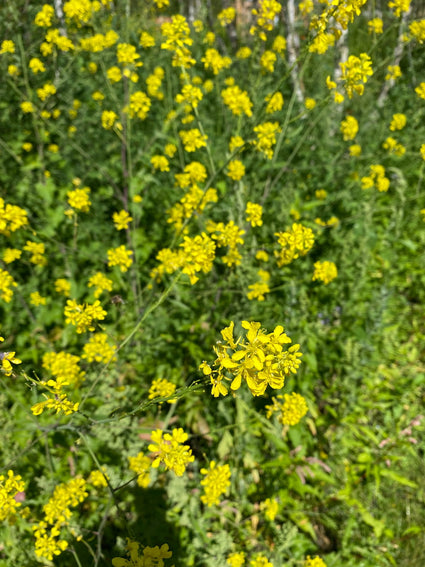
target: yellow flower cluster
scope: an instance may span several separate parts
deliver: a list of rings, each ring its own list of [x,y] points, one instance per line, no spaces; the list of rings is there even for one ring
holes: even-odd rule
[[[242,236],[245,232],[244,230],[239,228],[233,221],[231,221],[225,225],[223,222],[216,223],[212,221],[207,221],[207,232],[212,233],[212,238],[218,247],[229,247],[226,255],[222,257],[222,260],[228,267],[240,265],[242,257],[237,246],[244,243]]]
[[[231,58],[227,56],[223,56],[214,48],[210,48],[206,50],[204,57],[201,58],[201,60],[204,64],[205,69],[207,70],[211,69],[214,75],[218,75],[222,70],[228,68],[232,64]]]
[[[152,443],[148,446],[149,450],[157,455],[152,464],[152,468],[158,468],[161,462],[164,463],[167,470],[171,470],[178,476],[182,476],[187,465],[195,460],[189,445],[183,445],[189,436],[180,428],[174,428],[171,434],[165,433],[159,429],[151,432],[151,439]]]
[[[126,272],[133,262],[131,256],[133,255],[133,251],[127,250],[125,246],[122,245],[114,249],[107,250],[108,263],[108,267],[119,266],[121,272]]]
[[[200,88],[192,84],[187,84],[182,87],[181,93],[177,94],[175,98],[176,102],[180,104],[190,104],[193,108],[197,108],[199,103],[203,99],[203,94]]]
[[[278,266],[281,267],[290,263],[299,257],[307,254],[313,246],[314,242],[314,235],[312,230],[298,223],[294,223],[289,231],[274,233],[278,238],[278,242],[281,246],[281,250],[275,252]]]
[[[422,20],[413,22],[409,25],[409,30],[413,37],[421,44],[425,42],[425,19]]]
[[[276,122],[266,122],[254,127],[254,131],[258,137],[254,142],[256,149],[261,152],[270,160],[273,156],[273,152],[272,148],[276,143],[276,135],[280,130],[280,125]]]
[[[248,201],[246,207],[246,220],[250,223],[252,227],[262,226],[263,222],[262,217],[263,210],[261,205],[254,203]]]
[[[170,22],[166,22],[162,24],[161,29],[162,35],[167,39],[161,45],[161,49],[167,50],[173,52],[172,66],[189,68],[196,63],[192,56],[188,46],[192,45],[193,41],[190,37],[190,28],[184,16],[180,15],[173,15]]]
[[[245,167],[242,161],[236,159],[229,162],[228,167],[227,176],[234,180],[235,181],[239,181],[245,174]]]
[[[126,210],[122,210],[118,212],[114,212],[112,217],[114,222],[116,230],[127,230],[129,224],[133,219]]]
[[[391,131],[401,130],[405,127],[407,120],[406,115],[401,113],[397,113],[393,115],[393,116],[389,127]]]
[[[30,241],[27,241],[25,247],[24,245],[23,250],[31,253],[30,262],[36,265],[43,266],[47,264],[47,258],[44,256],[45,252],[45,245],[42,243],[38,243]]]
[[[113,281],[111,280],[101,272],[98,272],[89,278],[88,287],[90,288],[95,286],[94,297],[97,298],[105,291],[112,291],[113,287]]]
[[[218,198],[217,192],[213,187],[204,192],[195,182],[180,200],[180,201],[167,211],[168,217],[167,222],[172,223],[174,226],[177,232],[183,229],[184,220],[192,217],[195,212],[199,214],[203,212],[208,203],[217,202]],[[180,174],[184,176],[186,174]]]
[[[116,357],[115,353],[116,349],[115,345],[110,346],[106,333],[96,333],[91,336],[88,342],[84,345],[82,358],[87,359],[89,363],[94,361],[101,362],[105,364],[116,361]]]
[[[153,381],[151,386],[149,390],[149,394],[148,399],[154,399],[160,397],[168,398],[173,395],[176,389],[176,385],[165,379],[157,379]],[[168,399],[167,402],[171,404],[177,401],[174,397],[173,399]]]
[[[252,108],[253,104],[250,99],[247,91],[243,91],[236,85],[227,88],[222,91],[221,94],[223,101],[233,114],[237,116],[244,114],[249,117],[252,116]]]
[[[236,342],[233,336],[234,322],[221,331],[225,343],[218,342],[214,348],[217,358],[213,364],[215,369],[205,362],[201,363],[200,368],[206,376],[210,377],[213,396],[227,395],[228,389],[223,380],[231,381],[230,389],[233,393],[238,390],[244,379],[253,396],[263,395],[269,385],[272,389],[281,389],[284,385],[285,377],[291,373],[296,373],[300,363],[301,352],[299,352],[300,345],[296,344],[285,350],[282,345],[292,343],[291,339],[286,335],[282,326],[277,326],[273,332],[268,334],[261,327],[261,323],[242,321],[242,327],[247,330],[245,342],[240,336]],[[229,378],[226,373],[230,373],[234,378]]]
[[[364,85],[367,81],[369,77],[373,75],[372,62],[369,56],[365,53],[361,53],[359,58],[353,55],[349,55],[347,62],[343,63],[339,63],[342,71],[341,80],[349,98],[352,98],[354,91],[361,96],[364,92]]]
[[[257,35],[261,40],[266,41],[267,37],[266,32],[273,30],[273,25],[282,8],[281,4],[275,0],[260,0],[258,4],[258,9],[253,9],[252,13],[256,18],[256,22],[250,29],[250,35]]]
[[[261,509],[264,510],[266,518],[270,521],[272,522],[274,521],[279,509],[279,504],[276,498],[271,499],[267,498],[261,505]]]
[[[150,159],[151,163],[154,168],[155,169],[163,172],[170,171],[169,163],[168,159],[164,156],[160,155],[155,155]]]
[[[78,411],[79,403],[71,402],[63,391],[64,387],[69,386],[78,387],[84,379],[84,372],[81,371],[78,365],[80,358],[71,354],[63,352],[56,353],[50,352],[43,355],[43,367],[53,375],[53,379],[43,380],[38,383],[45,388],[52,397],[45,396],[47,400],[34,404],[31,409],[34,415],[41,415],[45,409],[51,409],[58,413],[63,412],[66,416]]]
[[[180,137],[184,146],[185,151],[190,153],[195,151],[200,148],[207,146],[206,141],[208,137],[200,132],[199,129],[195,128],[187,131],[180,131],[179,134]]]
[[[18,206],[7,203],[0,197],[0,234],[7,236],[9,236],[11,232],[14,232],[19,229],[28,224],[28,218],[27,213],[25,210]]]
[[[101,306],[100,301],[96,300],[93,304],[78,304],[76,300],[68,300],[64,310],[64,314],[66,319],[66,323],[74,325],[78,334],[80,334],[86,331],[94,331],[95,327],[93,323],[96,320],[102,320],[106,317],[107,313]]]
[[[271,95],[267,95],[265,98],[265,102],[267,103],[266,110],[266,114],[271,114],[273,113],[281,110],[283,106],[284,102],[283,95],[279,92],[277,92]]]
[[[149,471],[151,463],[150,457],[145,456],[143,452],[139,452],[135,457],[128,456],[129,464],[129,469],[134,472],[138,475],[137,479],[137,483],[139,487],[146,488],[149,486],[150,480],[150,475]]]
[[[152,547],[147,546],[143,548],[142,555],[139,555],[139,543],[131,540],[127,538],[127,554],[129,558],[128,560],[123,558],[113,558],[112,563],[113,567],[162,567],[165,565],[163,560],[168,559],[172,557],[172,553],[169,549],[168,544]],[[168,0],[154,0],[159,5],[163,4],[167,6]]]
[[[387,137],[385,141],[383,142],[382,147],[387,150],[390,154],[393,154],[397,156],[402,156],[405,154],[406,150],[405,146],[404,146],[395,139],[392,137]]]
[[[3,261],[8,264],[20,258],[22,254],[22,251],[17,249],[6,248],[3,253]]]
[[[236,16],[236,11],[234,7],[231,7],[224,9],[219,13],[217,17],[220,23],[223,27],[232,23]]]
[[[355,16],[361,15],[361,9],[367,0],[324,0],[325,8],[321,14],[313,16],[310,23],[310,29],[315,30],[317,34],[314,38],[309,48],[310,52],[324,54],[330,46],[334,45],[335,41],[341,36],[341,28],[345,30],[350,22],[353,22]]]
[[[288,425],[292,426],[298,424],[301,419],[305,416],[308,411],[308,407],[303,396],[295,393],[289,394],[279,395],[276,397],[272,397],[273,405],[266,405],[267,413],[267,417],[269,418],[276,413],[278,414],[278,421],[284,425]],[[279,400],[284,400],[283,402]]]
[[[88,212],[90,207],[91,203],[89,196],[90,192],[90,187],[85,187],[83,188],[78,188],[67,193],[68,203],[72,208],[77,210],[81,212]]]
[[[260,59],[260,64],[263,71],[264,72],[274,73],[274,66],[276,62],[277,58],[276,54],[273,51],[269,50],[265,50]]]
[[[355,117],[351,116],[347,116],[347,118],[341,122],[341,126],[340,128],[343,135],[344,141],[349,141],[354,139],[358,132],[359,127],[358,122]]]
[[[367,189],[375,187],[381,192],[385,192],[389,190],[390,181],[385,175],[385,168],[381,165],[370,165],[370,175],[361,178],[362,189]]]
[[[86,491],[86,482],[81,478],[74,478],[68,482],[56,486],[53,494],[43,509],[45,518],[33,527],[35,539],[35,554],[50,561],[56,556],[61,554],[68,546],[68,541],[59,539],[61,535],[61,529],[68,526],[72,513],[71,508],[75,507],[85,499],[89,495]]]
[[[243,567],[245,563],[245,553],[243,552],[234,552],[229,555],[226,560],[226,564],[230,566],[231,567]]]
[[[309,556],[308,555],[303,565],[303,567],[327,567],[325,562],[318,556],[313,557]]]
[[[17,284],[9,272],[0,268],[0,297],[7,303],[11,302],[13,295],[13,287],[17,287]]]
[[[85,373],[79,368],[78,364],[80,360],[80,357],[61,351],[57,353],[53,352],[44,353],[43,358],[43,368],[47,370],[55,377],[55,381],[51,380],[42,383],[54,388],[56,390],[60,390],[60,386],[64,386],[68,385],[79,386],[83,380]]]
[[[326,285],[330,282],[337,277],[337,270],[336,265],[332,262],[327,261],[321,262],[319,261],[314,264],[314,273],[312,277],[312,281],[318,280],[322,281]]]
[[[128,113],[131,119],[137,116],[140,120],[144,120],[146,118],[151,106],[151,101],[149,97],[142,91],[137,91],[130,95],[129,105],[125,106],[122,112]]]
[[[13,523],[16,516],[16,509],[22,504],[15,498],[18,493],[23,492],[25,488],[25,484],[20,475],[16,475],[12,470],[8,470],[7,477],[0,475],[0,522],[7,520]]]
[[[42,8],[36,15],[34,22],[36,26],[49,28],[52,24],[52,20],[55,14],[53,6],[46,4],[44,4]]]
[[[119,38],[118,34],[114,30],[110,30],[105,34],[97,33],[90,37],[80,39],[80,46],[81,50],[90,52],[95,53],[101,52],[108,48],[113,46],[117,42]]]
[[[209,507],[220,504],[219,503],[220,496],[225,493],[230,485],[231,470],[228,464],[222,465],[216,465],[216,461],[211,461],[210,464],[209,469],[203,468],[200,469],[201,474],[205,475],[205,478],[201,480],[201,484],[204,488],[204,493],[201,497],[201,501]]]
[[[249,300],[257,299],[259,301],[263,301],[265,298],[265,294],[269,293],[270,289],[268,283],[270,279],[270,273],[264,270],[258,270],[258,276],[260,277],[260,281],[248,286],[249,291],[247,295]]]

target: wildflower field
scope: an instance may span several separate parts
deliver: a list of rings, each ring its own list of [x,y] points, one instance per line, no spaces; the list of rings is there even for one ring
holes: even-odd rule
[[[420,567],[425,565],[425,363],[425,3],[417,0],[9,0],[0,4],[0,441],[0,567],[284,567]]]

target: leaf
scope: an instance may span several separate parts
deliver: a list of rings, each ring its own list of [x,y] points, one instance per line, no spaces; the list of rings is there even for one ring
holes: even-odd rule
[[[382,469],[381,472],[381,476],[383,476],[391,479],[398,483],[411,488],[418,488],[418,485],[414,482],[408,479],[389,469]]]

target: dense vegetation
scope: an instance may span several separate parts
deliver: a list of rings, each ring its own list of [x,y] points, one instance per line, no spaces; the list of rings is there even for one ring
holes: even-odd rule
[[[425,23],[420,1],[338,0],[199,2],[95,0],[13,1],[0,6],[0,293],[1,375],[0,566],[25,565],[145,567],[162,566],[410,567],[425,564],[424,459],[424,303]]]

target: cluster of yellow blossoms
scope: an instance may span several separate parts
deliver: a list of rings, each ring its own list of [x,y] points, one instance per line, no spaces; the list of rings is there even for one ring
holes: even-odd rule
[[[292,426],[298,424],[301,419],[305,416],[308,411],[308,408],[304,397],[296,393],[280,395],[276,397],[272,397],[272,405],[266,405],[267,413],[267,417],[269,418],[276,413],[278,414],[278,421],[283,425],[287,425]],[[279,400],[285,400],[282,402]]]
[[[284,232],[280,232],[275,234],[281,247],[280,251],[275,251],[275,255],[277,259],[277,263],[279,267],[286,265],[299,257],[307,254],[313,246],[314,242],[314,235],[312,230],[298,223],[294,223],[291,229]]]
[[[10,233],[15,231],[19,229],[28,224],[28,218],[27,213],[25,210],[18,206],[7,203],[0,197],[0,233],[6,236],[10,236]]]
[[[139,554],[139,543],[131,540],[127,538],[127,555],[129,559],[119,558],[113,558],[112,563],[113,567],[165,567],[164,559],[168,559],[172,557],[172,553],[169,549],[168,544],[152,547],[147,546],[143,548],[141,554]]]
[[[385,172],[385,168],[381,165],[370,165],[370,175],[361,178],[362,189],[368,189],[374,187],[376,187],[380,192],[384,192],[388,191],[390,184],[390,180],[386,177]]]
[[[95,331],[94,321],[105,319],[107,312],[102,308],[99,300],[97,300],[92,304],[78,304],[76,300],[67,300],[67,303],[64,309],[65,320],[67,324],[73,324],[76,328],[76,332],[80,334],[87,331]]]
[[[216,461],[211,461],[210,464],[209,469],[201,468],[200,473],[206,476],[201,482],[201,484],[204,488],[204,493],[201,497],[201,501],[209,506],[218,505],[221,494],[225,493],[230,484],[230,479],[231,473],[229,465],[216,465]]]
[[[0,521],[2,522],[7,520],[12,523],[16,516],[16,509],[22,505],[16,498],[17,494],[24,491],[25,485],[20,475],[15,475],[13,471],[9,470],[6,478],[4,475],[0,475]]]
[[[15,357],[16,352],[1,352],[0,355],[1,367],[1,371],[7,376],[11,376],[13,372],[12,364],[19,364],[23,361]],[[0,336],[0,343],[4,342],[4,338]]]
[[[303,353],[299,352],[300,344],[294,344],[285,351],[283,345],[292,343],[282,326],[277,326],[273,332],[268,334],[265,330],[261,329],[261,323],[242,321],[242,327],[247,330],[245,342],[240,336],[235,342],[233,335],[234,322],[221,331],[224,343],[218,342],[214,348],[217,358],[213,364],[213,368],[205,362],[201,363],[200,368],[206,376],[210,377],[213,396],[227,395],[228,391],[225,381],[230,382],[230,390],[235,393],[241,386],[243,379],[254,396],[263,395],[269,385],[272,389],[281,389],[284,385],[285,377],[292,373],[296,373],[301,362],[300,359]],[[232,374],[231,378],[226,374]]]
[[[68,543],[65,539],[60,539],[62,529],[68,526],[72,513],[71,508],[75,507],[84,500],[88,495],[86,481],[81,478],[75,478],[65,483],[61,484],[56,487],[52,496],[43,508],[45,518],[33,527],[35,539],[35,552],[38,557],[42,557],[51,561],[55,555],[59,555],[68,547]]]
[[[156,469],[163,462],[167,470],[172,470],[178,476],[182,476],[187,465],[194,461],[194,457],[189,446],[184,444],[188,439],[188,435],[184,432],[182,428],[174,428],[171,434],[158,430],[152,432],[151,437],[152,442],[148,447],[150,451],[157,454],[151,466]]]
[[[53,375],[53,378],[46,380],[41,380],[38,384],[46,390],[50,395],[43,394],[46,399],[42,402],[34,404],[31,409],[34,415],[41,415],[45,409],[53,410],[57,413],[63,412],[66,416],[78,411],[79,403],[70,401],[67,394],[64,389],[69,386],[74,388],[79,386],[84,379],[85,373],[79,368],[78,364],[80,357],[68,353],[62,352],[57,353],[51,352],[43,354],[43,367]]]
[[[337,270],[336,266],[333,262],[327,261],[321,262],[319,261],[314,264],[314,273],[312,277],[312,281],[318,280],[322,281],[326,285],[330,282],[337,277]]]

